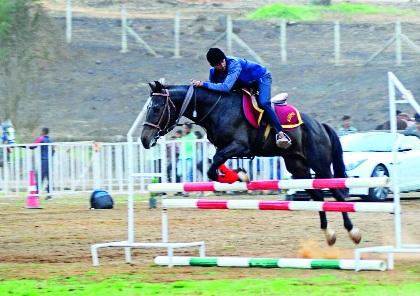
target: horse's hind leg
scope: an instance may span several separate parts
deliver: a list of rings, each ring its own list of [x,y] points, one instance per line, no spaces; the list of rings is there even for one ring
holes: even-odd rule
[[[349,216],[347,212],[342,212],[342,215],[345,229],[348,231],[349,236],[353,241],[355,244],[359,244],[362,238],[360,230],[356,227],[354,227]],[[346,197],[343,190],[337,189],[330,189],[335,199],[340,202],[344,202]]]
[[[336,232],[332,229],[328,227],[328,223],[327,219],[326,212],[322,211],[319,212],[320,222],[320,227],[321,229],[324,233],[327,243],[331,246],[335,244],[336,240]],[[306,191],[311,197],[314,201],[324,201],[324,196],[321,190],[307,189]]]
[[[347,212],[342,212],[342,214],[344,226],[353,242],[357,244],[361,241],[361,234],[359,229],[353,226],[353,225],[349,216]],[[317,168],[313,168],[316,174],[317,179],[318,178],[332,178],[333,176],[329,167],[330,166],[325,166],[325,168],[321,170],[322,169]],[[330,189],[331,192],[335,199],[339,202],[345,202],[345,201],[346,193],[345,195],[346,190],[342,189]]]
[[[285,158],[285,162],[287,170],[292,173],[293,179],[311,179],[310,170],[306,163],[302,158],[298,156],[294,157],[290,157]],[[320,227],[324,234],[327,242],[330,246],[335,244],[336,240],[336,235],[334,230],[328,228],[328,223],[325,211],[319,211],[320,223]],[[314,201],[323,201],[324,197],[321,190],[308,189],[304,190],[309,194]]]

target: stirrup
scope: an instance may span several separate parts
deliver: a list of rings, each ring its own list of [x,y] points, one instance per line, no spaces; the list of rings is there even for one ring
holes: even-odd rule
[[[280,132],[276,134],[276,143],[277,147],[284,149],[286,149],[290,147],[292,143],[290,137],[286,134],[284,132]]]

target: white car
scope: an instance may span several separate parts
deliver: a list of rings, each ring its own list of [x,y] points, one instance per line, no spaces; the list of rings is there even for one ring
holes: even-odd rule
[[[396,140],[390,132],[366,132],[364,133],[356,133],[343,136],[340,138],[343,149],[344,162],[346,166],[346,171],[349,177],[363,178],[365,177],[390,176],[392,168],[393,158],[392,150],[394,143],[397,143],[397,157],[398,183],[400,187],[400,191],[404,192],[420,190],[420,139],[414,136],[405,136],[399,133]],[[368,201],[384,201],[387,197],[390,189],[386,188],[351,188],[349,194],[359,196]]]

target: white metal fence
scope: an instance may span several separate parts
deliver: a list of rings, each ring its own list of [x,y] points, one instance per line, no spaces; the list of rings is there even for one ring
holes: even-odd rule
[[[410,23],[402,24],[397,20],[393,23],[371,24],[367,23],[313,22],[298,22],[287,23],[286,20],[257,22],[245,20],[232,20],[228,14],[226,20],[216,19],[212,16],[204,17],[200,15],[193,17],[173,11],[173,19],[153,19],[153,11],[148,19],[144,14],[147,10],[132,5],[126,7],[123,1],[120,7],[111,3],[102,7],[102,17],[87,17],[84,11],[72,6],[71,0],[61,2],[61,10],[66,10],[66,17],[58,15],[57,22],[64,22],[67,43],[82,44],[87,47],[114,48],[124,53],[141,48],[147,53],[153,56],[193,57],[215,44],[225,45],[227,54],[243,55],[248,56],[257,61],[281,61],[281,63],[332,63],[336,65],[351,64],[365,65],[377,61],[388,63],[394,60],[396,65],[400,65],[404,62],[417,62],[420,57],[420,46],[416,44],[418,38],[418,25]],[[142,18],[136,17],[136,12],[142,12]],[[196,44],[203,44],[202,50],[197,48]],[[279,56],[273,56],[272,52],[278,52]],[[98,13],[97,9],[92,9]]]
[[[174,140],[166,141],[162,138],[156,146],[149,150],[144,149],[139,141],[133,142],[133,159],[129,160],[128,142],[115,143],[73,142],[65,143],[0,145],[0,194],[4,196],[15,196],[28,191],[28,174],[30,170],[35,170],[41,194],[47,194],[47,178],[42,179],[44,165],[44,175],[46,168],[41,159],[41,146],[47,147],[48,160],[47,164],[48,168],[47,172],[51,195],[57,195],[81,192],[90,192],[97,188],[101,188],[113,193],[128,193],[128,174],[127,165],[130,160],[133,167],[133,171],[137,176],[134,183],[134,192],[146,192],[146,186],[151,180],[151,176],[160,175],[162,179],[169,182],[208,181],[206,173],[208,169],[215,151],[213,146],[206,140],[197,140],[192,143],[186,143],[180,140]],[[271,179],[281,178],[279,156],[269,158],[241,159],[228,160],[227,165],[232,168],[246,168],[252,180]],[[194,153],[187,155],[183,152],[186,145],[192,145]]]

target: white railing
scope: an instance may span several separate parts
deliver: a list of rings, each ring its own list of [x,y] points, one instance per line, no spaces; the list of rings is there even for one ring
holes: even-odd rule
[[[146,187],[151,181],[153,176],[160,176],[170,182],[209,181],[206,174],[215,151],[212,145],[205,139],[194,141],[192,157],[183,156],[185,142],[178,140],[159,140],[156,146],[148,150],[144,149],[138,139],[132,145],[133,152],[131,161],[129,155],[127,142],[115,143],[73,142],[65,143],[0,145],[0,195],[9,196],[15,196],[28,191],[28,172],[33,169],[36,173],[38,184],[43,184],[39,188],[41,194],[47,194],[47,182],[42,180],[42,173],[41,146],[47,147],[48,160],[47,171],[51,195],[56,195],[80,192],[90,192],[97,188],[101,188],[113,193],[128,193],[129,179],[128,165],[131,164],[133,171],[138,176],[134,179],[133,186],[135,192],[146,192]],[[232,168],[244,168],[249,174],[252,180],[277,179],[281,177],[280,157],[262,158],[257,158],[251,159],[236,159],[227,161],[227,165]]]

